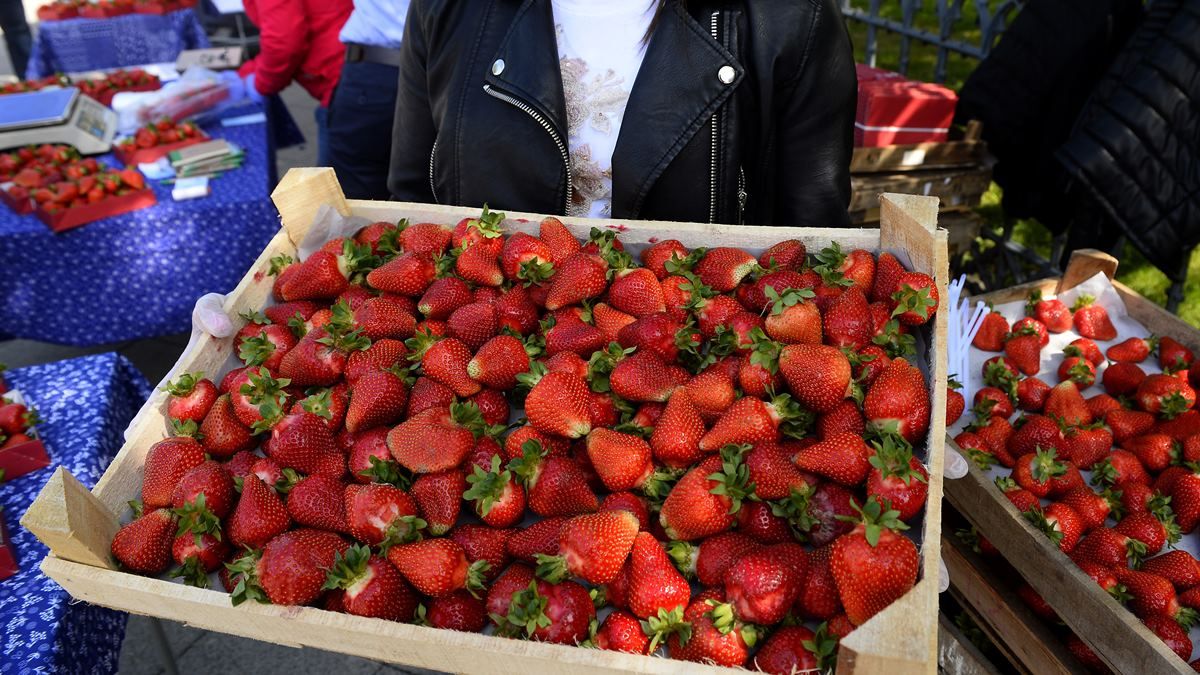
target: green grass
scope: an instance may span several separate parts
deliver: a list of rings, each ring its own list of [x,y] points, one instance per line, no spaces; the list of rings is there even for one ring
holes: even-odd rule
[[[1149,299],[1165,306],[1170,283],[1166,275],[1152,265],[1131,245],[1126,245],[1121,255],[1118,279]],[[1191,257],[1188,276],[1178,314],[1185,321],[1200,329],[1200,248]],[[1051,233],[1035,220],[1018,220],[1014,228],[1014,239],[1048,259],[1051,247]],[[908,75],[914,79],[932,81],[935,75],[937,51],[934,46],[912,41],[910,46]],[[899,69],[900,36],[878,29],[876,67]],[[984,219],[987,226],[999,230],[1004,220],[1000,188],[994,183],[983,198],[977,211]],[[945,84],[958,91],[977,64],[976,60],[950,53],[947,62]],[[976,13],[972,3],[963,3],[963,16],[956,24],[952,33],[952,38],[977,45],[981,32],[976,23]],[[914,17],[913,26],[935,33],[939,30],[935,2],[924,2]],[[857,62],[865,62],[866,25],[856,22],[848,22]],[[892,0],[882,4],[881,15],[891,19],[901,20],[900,0]],[[867,0],[856,0],[855,7],[867,7]],[[994,7],[1000,4],[998,0],[989,0],[989,6]]]

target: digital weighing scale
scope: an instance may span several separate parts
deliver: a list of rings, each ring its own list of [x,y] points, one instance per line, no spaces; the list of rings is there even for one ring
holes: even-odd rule
[[[70,145],[78,149],[81,154],[88,155],[104,153],[110,151],[117,126],[117,114],[111,109],[84,95],[75,86],[0,96],[0,150],[45,143]]]

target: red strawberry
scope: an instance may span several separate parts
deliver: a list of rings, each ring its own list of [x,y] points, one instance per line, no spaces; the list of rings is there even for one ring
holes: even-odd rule
[[[1146,560],[1141,567],[1141,571],[1169,579],[1179,592],[1200,585],[1200,564],[1192,554],[1180,549],[1168,551],[1158,556]]]
[[[552,555],[556,554],[558,550],[559,533],[563,525],[569,519],[565,517],[549,517],[536,521],[526,528],[515,531],[506,543],[506,549],[510,557],[514,559],[529,562],[536,562],[536,554]]]
[[[699,445],[700,449],[706,453],[716,452],[725,446],[732,444],[771,442],[778,440],[781,432],[791,426],[790,422],[803,416],[788,396],[782,395],[769,402],[751,397],[744,397],[735,401],[714,425],[701,439]]]
[[[948,383],[946,394],[946,427],[954,425],[962,415],[965,410],[965,400],[962,393],[958,390],[963,386],[951,377]]]
[[[601,428],[593,430],[586,439],[587,453],[595,470],[606,487],[614,492],[639,488],[649,479],[653,471],[651,459],[652,451],[650,445],[640,437]]]
[[[505,614],[506,624],[498,628],[498,634],[526,637],[530,639],[560,644],[576,644],[585,639],[595,615],[591,597],[585,588],[571,581],[553,584],[538,580],[530,583],[526,588],[511,596],[511,601]]]
[[[481,560],[488,562],[488,567],[483,573],[484,579],[489,582],[495,580],[505,568],[510,558],[506,545],[512,534],[512,530],[496,529],[475,524],[465,523],[451,530],[448,536],[462,547],[467,558],[472,563]]]
[[[358,432],[372,427],[393,424],[403,417],[408,401],[408,388],[401,376],[390,370],[376,370],[365,374],[357,379],[350,391],[350,399],[345,418],[345,428],[351,432]]]
[[[1094,419],[1103,419],[1110,411],[1120,409],[1122,406],[1120,401],[1107,394],[1098,394],[1085,400],[1087,407]]]
[[[482,286],[495,287],[500,286],[505,280],[499,264],[499,249],[485,245],[476,245],[468,247],[461,252],[455,261],[455,270],[459,277],[471,283]]]
[[[501,459],[494,454],[490,460],[488,470],[478,466],[473,467],[473,473],[466,478],[470,487],[462,493],[462,498],[473,501],[476,514],[486,523],[494,527],[507,527],[517,524],[523,517],[526,505],[526,497],[524,489],[510,470],[501,470]]]
[[[536,283],[549,279],[554,273],[554,262],[550,247],[540,239],[526,233],[516,232],[506,239],[502,247],[500,257],[500,267],[507,280],[516,283],[523,282]]]
[[[324,419],[310,412],[300,411],[283,417],[271,427],[271,436],[266,445],[267,454],[282,467],[291,468],[306,474],[320,473],[340,478],[346,469],[345,459]]]
[[[871,470],[870,458],[872,453],[860,435],[848,433],[837,433],[820,442],[802,449],[793,456],[793,461],[801,470],[820,475],[850,487],[861,485]]]
[[[380,297],[371,297],[362,302],[353,312],[354,324],[361,329],[364,335],[371,340],[387,339],[405,339],[412,336],[416,325],[416,318],[407,310],[390,300]]]
[[[755,656],[754,661],[758,670],[776,675],[788,675],[801,672],[821,672],[830,668],[836,648],[836,639],[830,635],[826,627],[821,625],[816,633],[803,626],[784,626],[773,632]]]
[[[583,469],[569,457],[549,456],[537,441],[527,441],[523,446],[523,456],[511,461],[507,467],[525,484],[530,509],[535,513],[544,517],[573,515],[595,512],[598,507],[598,500],[588,485]]]
[[[1057,372],[1060,381],[1071,381],[1081,390],[1089,387],[1095,382],[1096,376],[1095,366],[1082,357],[1069,356],[1062,361]]]
[[[998,352],[1003,351],[1006,337],[1009,332],[1009,324],[1002,314],[993,311],[985,315],[980,328],[971,344],[978,349],[985,351]]]
[[[1061,448],[1063,455],[1081,469],[1090,469],[1098,462],[1107,456],[1113,444],[1113,437],[1111,431],[1102,426],[1091,425],[1083,427],[1074,427],[1069,429],[1064,438],[1064,443]]]
[[[1147,434],[1126,440],[1122,444],[1123,448],[1137,456],[1144,467],[1151,472],[1157,474],[1176,461],[1178,457],[1178,450],[1172,437],[1161,434]]]
[[[181,528],[195,533],[214,532],[218,531],[218,522],[224,520],[233,509],[235,499],[233,478],[226,467],[212,460],[206,460],[183,476],[173,492],[172,503],[174,514],[180,518]]]
[[[1106,352],[1108,360],[1115,363],[1140,363],[1157,349],[1157,340],[1153,338],[1149,339],[1132,337],[1120,343],[1110,346]]]
[[[735,289],[740,281],[757,266],[757,262],[753,256],[741,249],[729,247],[717,247],[707,251],[695,266],[694,271],[704,285],[708,286],[719,293],[727,293]]]
[[[1141,617],[1143,623],[1173,652],[1181,659],[1186,660],[1190,658],[1193,651],[1193,644],[1188,634],[1188,630],[1195,619],[1194,614],[1190,614],[1185,618],[1157,615],[1152,615]],[[1197,667],[1192,665],[1193,671]]]
[[[1023,455],[1017,458],[1017,464],[1013,471],[1012,476],[1021,487],[1038,497],[1043,498],[1050,494],[1053,487],[1052,481],[1056,477],[1065,475],[1068,470],[1066,464],[1058,459],[1056,451],[1052,448],[1039,448],[1035,452]]]
[[[437,274],[437,265],[432,255],[408,251],[401,254],[368,273],[365,281],[373,288],[383,291],[413,297],[420,297],[435,279]]]
[[[430,599],[425,615],[425,619],[431,627],[452,630],[477,633],[483,630],[487,623],[487,615],[485,603],[464,590],[447,595]]]
[[[892,316],[898,318],[902,324],[913,326],[925,324],[936,313],[939,303],[939,295],[936,283],[929,275],[918,272],[906,272],[897,279],[897,290],[890,296],[893,303]]]
[[[886,503],[899,512],[899,520],[906,521],[915,517],[925,503],[928,491],[928,473],[924,466],[912,453],[912,447],[889,436],[884,436],[880,442],[873,443],[874,452],[870,457],[871,470],[867,477],[866,487],[868,495],[876,497],[881,503]]]
[[[691,378],[685,385],[689,392],[690,397],[699,412],[707,419],[715,420],[734,402],[736,395],[732,379],[725,370],[714,368],[703,372]]]
[[[546,309],[554,310],[598,297],[608,288],[607,274],[608,264],[599,256],[579,251],[562,261],[556,273],[550,281],[546,302]]]
[[[772,625],[782,620],[800,594],[802,581],[807,573],[807,556],[801,551],[798,564],[790,563],[774,551],[774,547],[765,547],[743,554],[724,574],[724,589],[728,601],[733,607],[734,615],[743,622],[765,625]]]
[[[1118,444],[1122,443],[1129,439],[1148,432],[1154,427],[1155,419],[1153,415],[1146,412],[1122,409],[1118,408],[1110,411],[1104,416],[1104,421],[1112,431],[1113,437]]]
[[[849,394],[851,370],[849,361],[839,349],[825,345],[805,344],[785,346],[779,356],[778,367],[787,382],[789,390],[801,405],[816,412],[828,412]]]
[[[459,465],[474,448],[477,438],[483,432],[484,424],[478,407],[470,403],[462,404],[456,403],[447,408],[431,408],[411,417],[390,431],[387,438],[387,445],[396,461],[413,473],[433,473],[443,471]]]
[[[164,508],[158,508],[150,511],[122,527],[116,534],[111,545],[111,552],[120,564],[134,573],[154,575],[165,571],[171,562],[171,551],[176,528],[176,522],[170,511]]]
[[[1036,332],[1030,330],[1026,332],[1012,332],[1004,344],[1004,351],[1008,362],[1019,370],[1023,374],[1031,376],[1037,375],[1041,367],[1041,346]]]
[[[1061,503],[1056,502],[1051,504],[1043,510],[1035,509],[1025,512],[1026,518],[1032,522],[1034,526],[1041,530],[1064,552],[1069,553],[1074,550],[1085,528],[1082,518],[1071,507]]]
[[[1070,311],[1062,301],[1057,299],[1043,299],[1041,289],[1036,289],[1031,293],[1026,305],[1026,312],[1045,325],[1048,331],[1052,333],[1061,333],[1070,329],[1072,325],[1072,315]]]
[[[615,610],[609,614],[601,624],[590,642],[598,649],[637,654],[648,654],[650,647],[650,640],[645,634],[638,619],[631,614],[622,610]]]
[[[1179,377],[1163,374],[1151,374],[1146,377],[1137,388],[1135,396],[1138,405],[1143,411],[1169,419],[1173,418],[1195,406],[1196,396],[1195,390]]]
[[[516,338],[509,335],[498,335],[482,345],[467,365],[467,374],[474,379],[492,388],[502,390],[512,389],[517,383],[517,375],[528,372],[530,362],[523,343]]]
[[[754,446],[747,454],[744,459],[750,479],[754,483],[756,496],[764,500],[775,500],[787,497],[795,490],[807,486],[816,479],[800,471],[792,462],[790,453],[778,445],[770,443],[762,443]]]
[[[463,473],[457,469],[451,469],[443,472],[422,474],[413,483],[410,493],[416,501],[420,512],[427,525],[428,532],[434,536],[441,536],[450,530],[458,520],[462,499],[468,485]]]
[[[778,294],[773,287],[768,286],[765,290],[766,298],[771,308],[764,324],[765,331],[771,338],[785,344],[821,344],[823,340],[822,323],[822,315],[816,304],[812,300],[815,294],[809,289],[788,289]]]
[[[1120,486],[1128,482],[1135,482],[1148,485],[1151,481],[1144,467],[1136,456],[1129,452],[1121,449],[1114,449],[1108,457],[1093,466],[1092,485]]]
[[[311,603],[319,597],[325,584],[327,571],[334,565],[335,558],[350,545],[337,534],[321,530],[301,528],[277,535],[264,546],[260,558],[253,552],[237,560],[230,569],[231,573],[239,573],[245,576],[233,593],[234,605],[250,599],[281,605],[303,605]]]
[[[473,296],[470,288],[464,280],[451,276],[437,279],[427,288],[418,301],[418,309],[426,319],[435,320],[446,320],[457,308],[473,302]]]
[[[1157,343],[1160,367],[1165,371],[1175,372],[1188,369],[1194,361],[1193,352],[1188,348],[1169,336],[1162,336]]]
[[[281,299],[285,301],[334,299],[348,288],[347,278],[342,268],[343,257],[327,250],[320,250],[315,252],[302,262],[296,265],[297,271],[289,276],[286,282],[281,283]],[[352,243],[346,242],[347,251],[352,248]]]
[[[1107,393],[1113,396],[1133,395],[1147,375],[1136,363],[1122,362],[1110,364],[1105,370],[1102,377],[1102,383]]]
[[[899,279],[907,272],[893,254],[882,252],[877,259],[875,279],[870,296],[871,301],[890,301],[893,295],[899,288]]]
[[[1082,356],[1097,367],[1104,363],[1105,357],[1097,345],[1091,339],[1084,337],[1073,340],[1063,351],[1066,356]]]
[[[844,277],[847,286],[858,289],[864,295],[871,292],[874,284],[876,266],[874,257],[868,250],[856,249],[844,253],[837,241],[828,246],[814,256],[819,264],[812,270],[826,279],[836,279]]]
[[[449,229],[441,225],[430,223],[417,223],[409,224],[403,220],[399,224],[400,233],[398,237],[398,242],[402,250],[433,254],[444,252],[451,244],[452,235]]]
[[[644,268],[632,268],[617,272],[608,290],[608,303],[616,309],[636,317],[645,316],[666,311],[665,298],[659,279],[652,270]]]
[[[252,449],[256,444],[250,429],[239,421],[231,404],[229,394],[218,397],[200,425],[199,431],[203,448],[210,455],[217,458],[229,458],[240,451]]]
[[[863,404],[863,411],[869,425],[881,430],[896,432],[912,445],[920,442],[928,430],[931,404],[928,391],[921,371],[902,358],[896,358],[879,376],[867,391]]]
[[[859,626],[912,588],[915,583],[919,564],[919,555],[914,544],[897,531],[908,528],[898,520],[896,511],[885,511],[873,497],[861,508],[862,520],[852,532],[838,539],[833,545],[831,566],[842,603],[851,622]]]
[[[809,555],[809,563],[807,574],[801,579],[801,593],[796,602],[795,611],[801,617],[822,620],[827,620],[843,611],[831,567],[832,547],[827,545],[816,549]]]
[[[352,385],[363,375],[370,371],[391,369],[397,365],[407,363],[408,350],[402,341],[384,338],[372,342],[371,346],[364,350],[351,352],[347,360],[343,376],[348,385]]]
[[[857,350],[866,346],[874,335],[873,325],[866,297],[857,287],[850,287],[832,302],[823,317],[824,325],[825,343],[838,347],[848,347]]]
[[[1064,424],[1071,426],[1078,426],[1090,424],[1093,420],[1091,414],[1078,388],[1073,382],[1067,381],[1059,384],[1052,388],[1047,398],[1043,411],[1045,415],[1060,418]]]
[[[684,613],[684,621],[691,625],[690,639],[684,641],[679,633],[668,637],[668,652],[673,659],[712,664],[732,668],[743,667],[749,658],[749,652],[757,640],[758,631],[753,626],[741,623],[733,619],[730,606],[721,602],[719,593],[700,595],[689,604]]]
[[[217,397],[217,389],[212,381],[204,378],[202,373],[185,373],[164,386],[169,395],[167,411],[171,420],[192,421],[198,424],[204,419]],[[5,428],[6,432],[12,431]]]
[[[205,461],[204,449],[195,439],[188,437],[175,437],[162,440],[154,444],[147,452],[143,470],[142,501],[146,509],[151,510],[171,506],[174,490],[184,475]]]
[[[642,250],[640,257],[643,266],[650,270],[660,280],[667,278],[671,273],[667,268],[667,262],[671,260],[673,265],[678,265],[688,258],[690,251],[679,241],[674,239],[658,240],[648,247]]]
[[[1011,417],[1014,411],[1013,404],[1007,393],[999,388],[987,386],[979,389],[973,399],[973,407],[988,410],[989,415],[1006,418]]]
[[[1168,510],[1165,516],[1167,520],[1164,524],[1157,515],[1147,512],[1128,513],[1117,525],[1114,530],[1144,544],[1148,555],[1153,555],[1159,552],[1168,543],[1173,544],[1179,539],[1180,533]]]
[[[535,366],[528,375],[518,379],[533,384],[525,400],[525,413],[532,426],[544,433],[573,438],[585,437],[591,429],[591,419],[588,404],[588,388],[582,379],[574,375],[560,372],[545,373],[543,368]]]
[[[650,443],[655,459],[669,467],[678,468],[685,468],[691,465],[701,457],[700,442],[705,432],[703,420],[693,403],[686,387],[676,389],[671,395],[650,439]]]
[[[603,584],[612,581],[616,577],[629,554],[639,530],[638,519],[626,510],[604,511],[572,517],[564,523],[559,532],[558,554],[554,556],[539,555],[537,575],[553,583],[559,583],[569,576],[577,576],[592,584]]]
[[[1129,607],[1140,618],[1155,616],[1162,616],[1172,618],[1188,627],[1197,620],[1195,611],[1179,605],[1175,590],[1170,581],[1162,577],[1147,572],[1118,568],[1113,571],[1119,582],[1125,586],[1131,597]]]
[[[551,216],[543,219],[540,224],[539,237],[549,248],[553,262],[557,265],[562,263],[573,254],[581,250],[581,246],[579,242],[562,223],[559,219]]]
[[[355,545],[335,555],[333,563],[327,574],[323,589],[344,589],[342,604],[346,613],[395,621],[411,621],[419,601],[395,567],[383,557],[372,554],[367,546]]]
[[[1117,332],[1106,311],[1102,306],[1094,304],[1096,300],[1094,296],[1086,295],[1081,295],[1076,301],[1072,308],[1074,315],[1073,320],[1075,328],[1080,335],[1086,338],[1103,341],[1114,340],[1117,336]]]
[[[469,564],[461,546],[449,539],[424,539],[423,540],[391,547],[387,552],[387,558],[413,586],[423,594],[435,597],[445,596],[462,589],[477,592],[483,588],[482,574],[489,564],[482,560]]]
[[[626,400],[638,402],[665,402],[677,386],[682,384],[670,368],[657,356],[650,352],[638,352],[619,361],[609,375],[609,382],[613,393]]]
[[[338,479],[320,475],[314,475],[302,479],[293,486],[288,494],[286,505],[288,513],[292,520],[300,525],[338,532],[348,532],[348,527],[343,496],[344,489],[342,483]]]
[[[501,294],[495,304],[497,315],[497,324],[500,330],[508,329],[521,335],[529,335],[537,328],[538,320],[538,309],[531,299],[530,294],[524,287],[518,285]]]
[[[238,548],[247,547],[256,548],[261,547],[274,537],[287,530],[290,525],[290,518],[284,505],[275,492],[256,475],[252,474],[243,478],[241,495],[236,506],[227,523],[226,530],[231,544]]]
[[[681,478],[668,495],[660,511],[660,521],[669,538],[692,541],[729,529],[734,524],[734,516],[750,490],[747,484],[747,472],[742,467],[742,458],[746,447],[731,446],[722,450],[721,457],[711,456],[702,461]]]
[[[218,534],[186,532],[175,536],[171,548],[171,554],[177,565],[166,573],[171,577],[183,577],[184,583],[201,588],[207,588],[209,584],[209,573],[224,568],[224,564],[229,555],[230,548],[228,542],[218,538]]]
[[[364,485],[349,485],[345,487],[343,497],[348,530],[355,539],[372,546],[380,546],[382,550],[419,536],[417,531],[425,526],[425,522],[417,516],[418,510],[416,503],[407,493],[393,486],[375,483]]]

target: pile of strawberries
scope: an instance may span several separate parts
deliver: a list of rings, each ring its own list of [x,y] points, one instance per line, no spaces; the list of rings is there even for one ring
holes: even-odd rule
[[[76,208],[101,202],[108,198],[120,196],[146,189],[144,176],[135,169],[128,169],[110,170],[84,175],[76,180],[59,181],[48,186],[31,191],[30,195],[36,207],[47,213],[54,213],[67,209]]]
[[[24,404],[11,401],[1,395],[8,393],[8,387],[2,374],[6,368],[4,364],[0,364],[0,452],[32,441],[36,436],[35,426],[42,423],[35,410],[29,408]],[[4,472],[0,468],[0,482],[4,479]]]
[[[83,177],[97,175],[104,168],[95,158],[81,158],[77,150],[69,146],[44,144],[40,146],[28,146],[0,155],[0,181],[4,190],[1,201],[18,213],[24,214],[32,210],[31,194],[36,190],[67,181],[77,181]]]
[[[1194,410],[1200,367],[1191,350],[1170,337],[1121,339],[1104,308],[1085,295],[1070,309],[1059,299],[1045,299],[1037,292],[1029,298],[1025,317],[1010,325],[1001,313],[988,313],[973,344],[978,350],[1004,353],[983,363],[984,387],[974,394],[974,421],[954,440],[980,467],[1003,466],[1012,472],[995,483],[1028,519],[1047,534],[1085,572],[1120,600],[1185,661],[1191,657],[1193,646],[1187,632],[1200,610],[1200,562],[1184,550],[1172,550],[1182,535],[1194,532],[1200,520],[1200,411]],[[1056,373],[1040,376],[1042,350],[1053,332],[1079,334],[1067,347]],[[1080,660],[1098,673],[1109,670],[1081,640],[1070,634],[1067,643]],[[1057,619],[1052,611],[1027,584],[1020,592],[1039,613]],[[954,422],[965,407],[961,394],[948,402],[948,423]],[[1089,482],[1080,471],[1091,472]],[[995,551],[984,541],[982,549]]]
[[[83,93],[105,105],[110,105],[116,93],[128,91],[153,91],[161,88],[161,83],[158,77],[140,68],[119,69],[106,73],[103,77],[93,78],[78,81],[74,84]]]
[[[251,315],[234,340],[243,363],[215,383],[198,373],[181,375],[169,388],[174,435],[148,448],[140,514],[112,542],[113,555],[131,572],[180,576],[203,587],[214,570],[234,599],[300,605],[443,628],[646,654],[664,647],[672,658],[781,672],[828,666],[835,657],[836,641],[908,591],[918,578],[918,548],[901,532],[921,514],[927,495],[927,470],[912,451],[926,440],[931,412],[930,393],[913,357],[914,331],[935,313],[939,296],[930,276],[905,270],[893,255],[830,246],[810,258],[800,240],[781,241],[757,257],[737,248],[688,249],[677,240],[658,241],[641,251],[638,266],[612,230],[594,230],[582,244],[555,217],[541,221],[539,235],[502,232],[503,215],[487,212],[455,225],[373,223],[350,238],[331,241],[301,262],[275,258],[274,304]]]
[[[177,123],[169,118],[165,118],[155,122],[147,124],[137,130],[134,135],[120,140],[117,144],[118,149],[126,153],[167,145],[171,145],[196,138],[206,138],[205,134],[192,122]]]
[[[53,86],[65,86],[69,82],[62,74],[56,74],[33,80],[22,80],[10,82],[4,82],[0,83],[0,95],[36,91]]]

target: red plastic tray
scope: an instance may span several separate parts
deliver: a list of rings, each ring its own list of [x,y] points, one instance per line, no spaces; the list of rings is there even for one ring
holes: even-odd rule
[[[30,441],[0,450],[0,469],[4,469],[4,477],[5,481],[21,476],[50,465],[50,459],[40,438],[35,438]]]
[[[123,195],[109,197],[97,203],[62,210],[51,213],[39,207],[34,208],[39,219],[54,232],[62,232],[98,220],[155,205],[158,201],[153,191],[149,188]]]
[[[37,12],[37,16],[40,21],[53,21],[74,18],[80,15],[77,7],[71,6],[45,5],[38,8]]]
[[[0,517],[0,580],[6,579],[14,575],[20,571],[18,564],[18,557],[17,552],[9,536],[3,517]],[[0,516],[4,515],[0,510]]]
[[[118,7],[106,8],[90,5],[85,5],[79,9],[79,16],[85,18],[101,19],[121,16],[129,14],[133,11],[131,7]]]
[[[33,211],[33,203],[32,199],[16,200],[8,193],[7,189],[0,189],[0,203],[2,203],[18,215],[24,215]]]
[[[128,167],[136,164],[154,162],[172,152],[186,147],[211,140],[207,135],[202,134],[196,137],[174,143],[154,146],[149,148],[137,148],[128,151],[120,146],[114,146],[114,156]]]
[[[118,93],[125,92],[136,92],[157,91],[162,87],[161,82],[153,82],[114,90],[108,90],[103,94],[98,97],[93,97],[99,102],[107,107],[111,107],[113,97]]]
[[[169,2],[152,2],[135,4],[133,12],[139,14],[164,15],[168,13],[180,10],[185,6],[181,3],[174,0]]]

